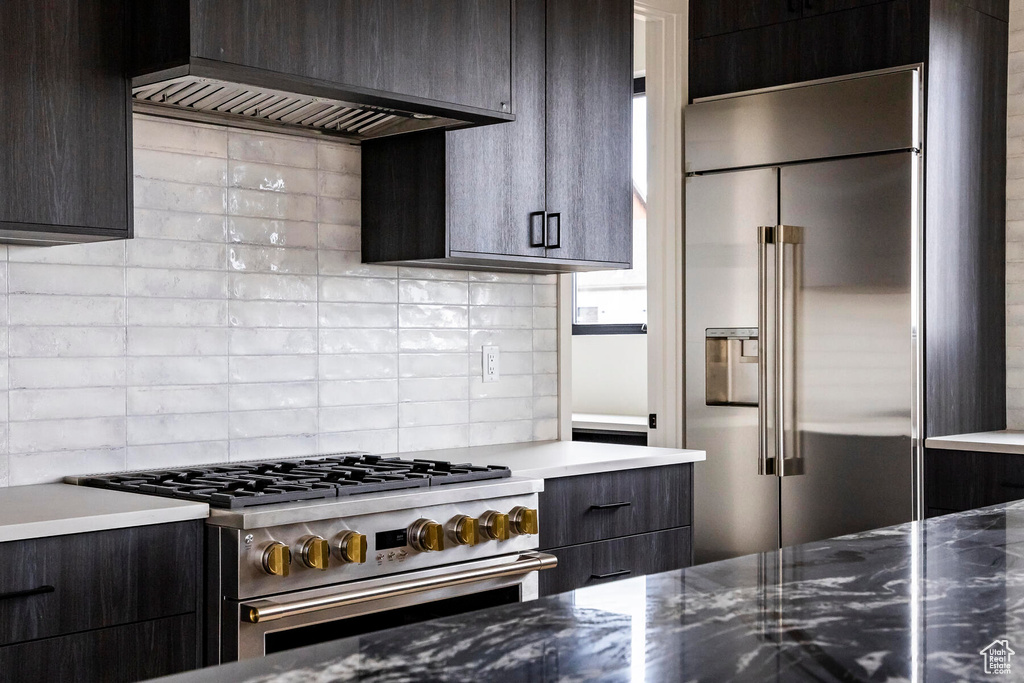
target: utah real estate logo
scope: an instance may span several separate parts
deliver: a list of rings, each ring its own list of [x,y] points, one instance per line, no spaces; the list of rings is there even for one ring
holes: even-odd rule
[[[1016,653],[1010,648],[1008,640],[998,640],[998,638],[978,653],[984,658],[984,674],[1009,674],[1011,670],[1010,658]]]

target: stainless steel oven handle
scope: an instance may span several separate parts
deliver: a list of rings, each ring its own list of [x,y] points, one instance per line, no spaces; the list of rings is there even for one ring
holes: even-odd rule
[[[522,554],[512,563],[456,572],[439,576],[403,581],[383,586],[288,602],[280,602],[273,600],[262,600],[241,604],[241,621],[248,623],[260,623],[387,598],[423,592],[431,590],[554,568],[558,561],[556,557],[545,553],[534,552]]]

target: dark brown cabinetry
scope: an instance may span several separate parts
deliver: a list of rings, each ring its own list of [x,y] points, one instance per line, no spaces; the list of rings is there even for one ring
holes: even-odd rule
[[[363,144],[363,185],[362,208],[363,261],[373,263],[435,264],[453,267],[548,272],[629,267],[632,260],[631,123],[632,73],[632,5],[626,0],[548,0],[518,0],[515,13],[514,122],[470,130],[436,131],[370,141]]]
[[[193,668],[199,665],[199,634],[202,558],[202,522],[184,522],[2,543],[5,570],[0,575],[0,671],[31,671],[45,665],[48,675],[38,680],[136,680]]]
[[[1013,454],[927,449],[924,465],[926,515],[930,517],[1024,499],[1024,455]]]
[[[803,81],[827,78],[925,61],[926,45],[920,28],[927,15],[927,0],[791,0],[787,4],[769,0],[719,3],[715,0],[695,0],[690,6],[691,26],[690,99],[694,99]]]
[[[685,567],[691,565],[692,464],[675,465],[545,480],[545,491],[540,495],[541,549],[558,556],[558,567],[540,574],[540,594],[548,595],[598,583]]]
[[[0,6],[0,89],[6,107],[0,125],[0,241],[46,244],[129,238],[132,232],[131,181],[131,107],[125,55],[126,6],[124,0],[40,0],[31,2],[4,2]]]
[[[412,110],[441,115],[462,111],[464,120],[484,123],[510,119],[513,111],[511,76],[512,0],[262,0],[155,0],[139,4],[135,19],[134,74],[151,82],[186,75],[215,78],[256,87],[311,94],[381,107],[412,105]]]

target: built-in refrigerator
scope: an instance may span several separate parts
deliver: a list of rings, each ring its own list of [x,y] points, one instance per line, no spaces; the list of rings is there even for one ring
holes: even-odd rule
[[[920,384],[921,250],[921,86],[919,69],[910,68],[699,101],[686,108],[686,158],[685,325],[686,446],[707,451],[707,461],[695,465],[694,540],[696,562],[712,561],[909,521],[918,514]]]

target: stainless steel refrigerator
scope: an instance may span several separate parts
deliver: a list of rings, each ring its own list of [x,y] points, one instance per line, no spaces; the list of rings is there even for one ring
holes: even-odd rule
[[[917,515],[921,288],[921,83],[917,69],[902,69],[696,102],[686,109],[686,253],[685,262],[686,446],[707,451],[707,461],[695,465],[694,545],[697,562],[711,561],[908,521]]]

